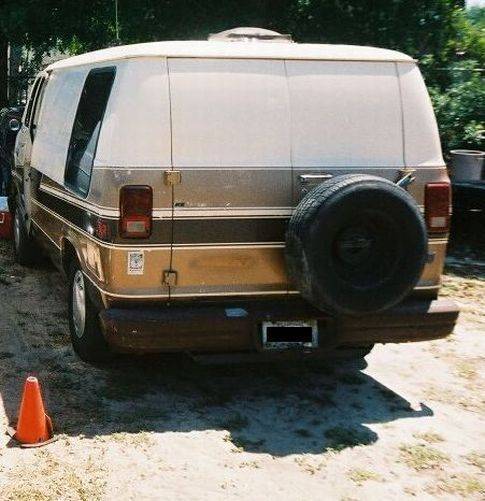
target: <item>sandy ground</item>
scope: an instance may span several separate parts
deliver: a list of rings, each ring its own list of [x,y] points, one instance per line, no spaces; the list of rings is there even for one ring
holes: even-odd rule
[[[108,368],[93,368],[74,357],[69,344],[64,289],[60,275],[50,268],[28,270],[13,264],[8,244],[0,242],[0,423],[3,428],[16,417],[23,381],[28,374],[39,376],[48,410],[53,419],[60,440],[41,449],[19,450],[3,433],[0,437],[0,499],[40,500],[151,499],[322,499],[483,499],[485,495],[485,361],[485,262],[465,250],[454,255],[449,262],[443,293],[456,299],[463,309],[455,334],[446,340],[415,344],[377,346],[368,358],[366,369],[346,364],[205,368],[185,360],[162,357],[121,359]]]

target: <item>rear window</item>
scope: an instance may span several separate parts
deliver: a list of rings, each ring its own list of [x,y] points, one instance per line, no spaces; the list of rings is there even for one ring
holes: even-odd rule
[[[79,102],[74,122],[67,156],[66,173],[65,180],[67,185],[82,196],[86,196],[89,190],[92,169],[99,135],[103,118],[115,75],[115,68],[111,67],[92,70],[87,76]]]

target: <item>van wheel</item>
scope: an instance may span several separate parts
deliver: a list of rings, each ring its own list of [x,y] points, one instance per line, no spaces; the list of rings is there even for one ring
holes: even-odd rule
[[[30,266],[36,263],[37,246],[28,233],[21,210],[17,207],[14,213],[13,232],[13,248],[16,262],[24,266]]]
[[[99,312],[92,301],[88,290],[89,286],[82,270],[76,261],[70,266],[69,283],[69,293],[68,302],[70,334],[72,345],[74,350],[81,359],[87,362],[104,362],[110,360],[113,355],[100,329]]]
[[[289,277],[292,283],[311,304],[320,309],[336,315],[358,315],[379,312],[395,305],[407,296],[416,285],[422,273],[427,255],[427,233],[423,218],[413,197],[403,189],[390,181],[376,176],[350,174],[336,177],[317,186],[303,198],[289,222],[286,240],[286,253]]]

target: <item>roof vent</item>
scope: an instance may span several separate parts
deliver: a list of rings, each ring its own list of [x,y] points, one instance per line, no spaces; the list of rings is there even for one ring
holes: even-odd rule
[[[293,42],[291,35],[287,34],[283,34],[270,30],[252,27],[240,27],[212,34],[208,37],[208,40],[213,41],[234,41],[238,42],[242,41],[247,42],[273,42],[286,43]]]

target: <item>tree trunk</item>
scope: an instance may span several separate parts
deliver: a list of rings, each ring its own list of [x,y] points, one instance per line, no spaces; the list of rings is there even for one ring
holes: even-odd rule
[[[8,42],[0,31],[0,109],[8,105]]]

